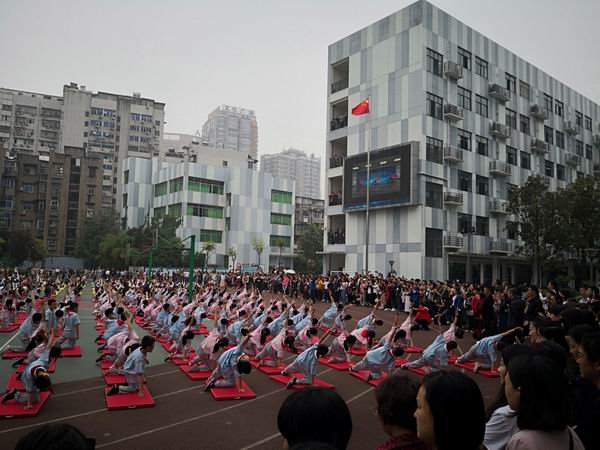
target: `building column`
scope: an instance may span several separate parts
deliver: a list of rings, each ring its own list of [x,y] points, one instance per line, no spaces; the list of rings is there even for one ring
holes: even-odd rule
[[[480,270],[479,281],[480,284],[484,282],[485,274],[485,263],[481,262],[479,266]]]
[[[511,264],[510,269],[511,267],[511,279],[510,281],[513,286],[515,283],[516,277],[515,264]]]
[[[508,276],[507,263],[503,261],[501,264],[501,280],[502,282],[506,281],[510,281],[508,279]]]
[[[499,275],[499,268],[498,259],[497,257],[493,257],[492,260],[492,283],[496,282],[494,281],[500,278]]]

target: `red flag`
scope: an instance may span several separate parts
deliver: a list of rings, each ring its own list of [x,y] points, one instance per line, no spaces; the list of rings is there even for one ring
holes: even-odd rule
[[[366,114],[370,112],[369,107],[369,99],[367,98],[360,103],[352,109],[352,115],[359,115]]]

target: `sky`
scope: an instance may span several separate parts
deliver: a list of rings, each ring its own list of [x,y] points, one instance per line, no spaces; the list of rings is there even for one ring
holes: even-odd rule
[[[61,96],[64,83],[76,82],[88,89],[131,95],[134,91],[166,104],[166,132],[192,133],[201,128],[209,112],[220,104],[229,104],[256,110],[259,130],[259,154],[273,153],[292,146],[324,158],[326,133],[327,49],[330,44],[410,4],[412,0],[179,0],[110,0],[94,1],[0,0],[0,86]],[[600,12],[600,0],[431,0],[433,4],[600,104],[600,34],[597,23]]]

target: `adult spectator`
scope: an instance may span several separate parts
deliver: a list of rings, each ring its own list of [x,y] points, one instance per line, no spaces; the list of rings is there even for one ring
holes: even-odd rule
[[[483,399],[480,391],[474,380],[459,372],[442,370],[426,374],[417,396],[417,409],[415,413],[418,437],[431,446],[438,450],[478,450],[484,438],[485,424],[485,415]]]
[[[352,432],[352,422],[349,410],[345,402],[335,391],[310,387],[295,392],[288,396],[280,408],[277,419],[278,429],[287,443],[288,448],[311,441],[320,442],[332,445],[335,449],[342,450],[346,449]]]
[[[597,430],[600,423],[600,332],[584,335],[579,350],[577,360],[582,378],[595,387],[595,392],[590,390],[590,403],[588,408],[582,414],[576,428],[577,434],[587,449],[596,449],[600,448],[600,432]]]
[[[567,381],[562,369],[551,359],[537,355],[522,355],[511,359],[508,368],[508,373],[505,377],[505,392],[510,408],[517,412],[517,425],[520,431],[513,435],[506,446],[506,450],[584,450],[584,446],[574,431],[567,426],[570,413]]]
[[[401,374],[396,374],[387,378],[376,387],[375,394],[377,405],[377,414],[383,430],[391,438],[376,448],[379,450],[392,450],[397,449],[410,450],[428,449],[427,445],[416,436],[416,428],[415,412],[417,405],[416,399],[419,388],[418,383],[408,376]]]
[[[93,450],[95,447],[95,439],[87,438],[83,433],[73,426],[66,424],[53,424],[51,425],[45,425],[37,428],[21,438],[17,444],[14,450],[29,450],[33,449],[56,450],[61,450],[65,449],[74,450]]]
[[[508,329],[524,325],[523,324],[525,315],[525,303],[521,297],[519,292],[516,288],[512,288],[508,290],[509,311],[508,322]]]

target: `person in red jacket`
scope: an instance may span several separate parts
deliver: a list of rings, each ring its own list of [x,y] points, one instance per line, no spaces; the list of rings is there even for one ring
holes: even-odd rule
[[[471,308],[471,314],[469,317],[469,327],[472,331],[474,336],[477,338],[481,337],[482,327],[481,313],[482,313],[483,300],[480,295],[478,288],[473,288],[473,294],[470,300]]]

